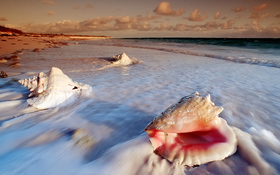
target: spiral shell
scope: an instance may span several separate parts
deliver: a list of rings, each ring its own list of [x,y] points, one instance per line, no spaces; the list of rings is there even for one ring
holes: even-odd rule
[[[223,109],[222,107],[217,107],[210,99],[210,95],[208,95],[204,98],[199,95],[200,94],[196,92],[188,96],[184,97],[175,104],[169,107],[151,122],[145,129],[148,134],[155,153],[156,153],[170,161],[189,166],[198,165],[212,161],[221,160],[229,156],[235,152],[237,143],[236,137],[230,126],[228,126],[226,121],[218,116]]]
[[[29,95],[30,99],[27,99],[27,103],[39,109],[43,109],[67,105],[72,103],[78,99],[84,91],[90,92],[92,88],[88,85],[84,85],[73,81],[58,68],[52,67],[50,71],[46,73],[40,72],[36,78],[35,76],[32,78],[19,80],[18,82],[29,89],[31,93]]]

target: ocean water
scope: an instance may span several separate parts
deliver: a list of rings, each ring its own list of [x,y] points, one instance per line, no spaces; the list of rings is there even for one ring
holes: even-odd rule
[[[257,170],[238,152],[222,161],[213,162],[196,167],[183,167],[169,162],[154,154],[146,134],[143,130],[151,120],[182,97],[197,91],[203,96],[210,94],[213,102],[224,109],[220,116],[226,120],[228,124],[250,134],[263,159],[274,169],[275,174],[280,174],[280,114],[280,59],[279,40],[273,39],[236,40],[210,39],[147,38],[143,39],[111,39],[73,42],[68,47],[47,49],[38,53],[26,52],[20,55],[21,66],[17,68],[9,68],[4,65],[0,65],[2,70],[6,71],[11,76],[7,79],[0,79],[0,174],[245,174],[255,174]],[[26,102],[29,91],[16,81],[19,79],[32,77],[42,71],[47,72],[52,67],[58,67],[74,81],[90,85],[93,90],[92,95],[81,98],[73,105],[51,109],[41,110],[30,107]],[[137,65],[101,68],[108,65],[107,59],[123,52],[144,62]],[[79,146],[73,141],[71,133],[78,129],[85,129],[96,144],[89,149]]]

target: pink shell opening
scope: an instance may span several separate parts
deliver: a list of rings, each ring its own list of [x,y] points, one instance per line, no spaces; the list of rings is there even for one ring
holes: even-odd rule
[[[150,141],[154,149],[154,152],[165,158],[171,162],[178,162],[176,163],[189,166],[198,165],[209,162],[218,160],[222,160],[232,154],[236,151],[237,141],[234,133],[231,128],[227,125],[225,120],[221,119],[220,120],[221,127],[217,128],[215,127],[209,130],[205,131],[198,131],[182,133],[166,133],[162,131],[156,130],[148,130],[147,132],[150,137]]]

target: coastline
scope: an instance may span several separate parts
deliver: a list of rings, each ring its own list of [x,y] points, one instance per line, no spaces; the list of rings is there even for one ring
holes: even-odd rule
[[[111,38],[107,36],[92,36],[72,35],[58,35],[44,34],[46,35],[35,34],[33,35],[29,34],[27,35],[4,35],[0,36],[0,57],[4,55],[13,54],[20,51],[27,50],[33,50],[37,48],[39,49],[59,47],[63,45],[69,45],[68,41],[85,40],[100,39]]]
[[[71,35],[64,35],[42,34],[25,34],[21,35],[15,34],[3,34],[3,32],[0,36],[0,66],[6,65],[5,64],[9,67],[15,67],[20,66],[20,55],[21,55],[25,52],[39,52],[47,48],[61,48],[64,46],[68,46],[71,42],[71,40],[74,44],[78,44],[78,41],[87,40],[105,39],[111,37],[105,36],[93,36]]]

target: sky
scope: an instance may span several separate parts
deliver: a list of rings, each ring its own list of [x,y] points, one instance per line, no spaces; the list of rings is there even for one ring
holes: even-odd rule
[[[280,38],[280,0],[171,0],[167,1],[157,0],[0,0],[0,25],[19,29],[24,32],[41,33],[73,34],[82,35],[103,35],[115,37],[223,37],[255,37]]]

